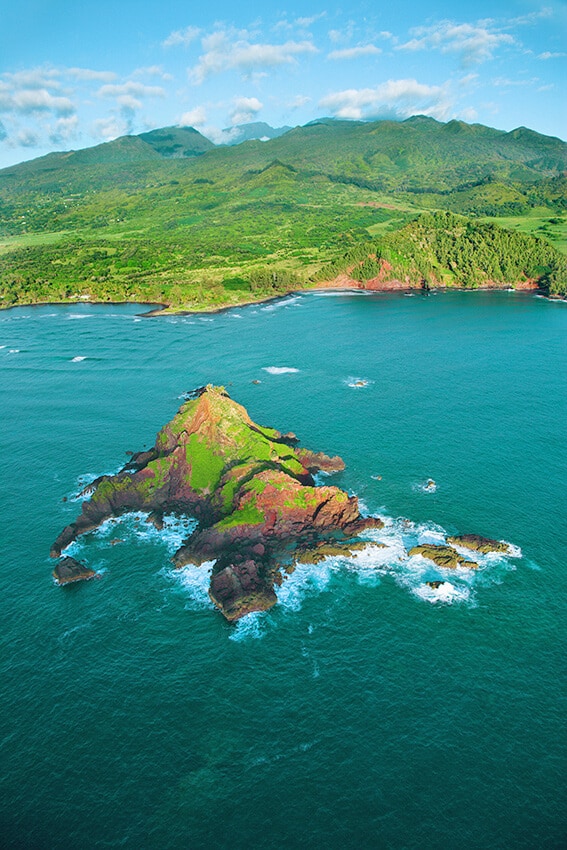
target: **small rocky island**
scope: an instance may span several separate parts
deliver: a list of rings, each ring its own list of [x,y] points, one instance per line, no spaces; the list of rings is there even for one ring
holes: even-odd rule
[[[134,454],[119,474],[102,476],[89,485],[81,515],[61,532],[51,547],[51,556],[59,559],[52,574],[59,585],[97,577],[95,571],[69,556],[60,557],[64,549],[80,535],[95,529],[105,520],[133,511],[143,511],[159,530],[165,514],[189,515],[198,519],[198,526],[172,558],[175,566],[212,564],[209,596],[229,622],[235,621],[247,614],[268,609],[277,602],[275,587],[283,582],[285,573],[334,555],[352,556],[370,543],[357,537],[363,531],[384,526],[381,518],[360,516],[358,499],[335,486],[316,486],[313,476],[317,471],[336,472],[345,469],[342,459],[298,447],[297,436],[254,424],[243,406],[233,401],[222,387],[206,386],[190,393],[174,418],[159,431],[153,449]],[[479,569],[469,554],[509,553],[509,544],[471,534],[448,537],[443,545],[429,543],[409,548],[408,557],[422,556],[443,570]],[[442,580],[425,582],[434,590],[444,585]]]
[[[321,470],[328,472],[343,470],[343,460],[297,447],[297,437],[254,424],[244,407],[233,401],[222,387],[207,386],[194,391],[172,420],[159,431],[153,449],[135,454],[118,475],[100,477],[88,489],[93,492],[78,518],[61,532],[51,548],[51,557],[59,557],[64,549],[80,535],[95,529],[106,519],[132,511],[145,511],[158,528],[165,513],[188,514],[197,518],[200,525],[173,557],[177,567],[214,561],[209,592],[212,600],[230,622],[249,613],[269,609],[277,600],[273,585],[282,583],[282,569],[293,569],[296,563],[314,562],[330,554],[348,554],[362,545],[355,538],[363,529],[381,527],[381,519],[361,517],[357,499],[334,486],[315,486],[313,474]],[[59,561],[53,573],[57,583],[93,578],[93,572],[67,558]]]

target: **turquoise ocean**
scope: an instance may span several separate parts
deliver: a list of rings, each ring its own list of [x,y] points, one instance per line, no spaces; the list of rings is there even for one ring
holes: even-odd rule
[[[3,849],[156,848],[319,848],[470,849],[565,848],[567,835],[565,685],[567,589],[566,480],[567,389],[567,304],[509,292],[415,296],[320,292],[203,316],[141,318],[142,305],[79,305],[17,308],[0,313],[1,490],[0,845]],[[168,559],[192,526],[190,518],[170,518],[161,535],[139,515],[128,515],[73,544],[72,554],[99,570],[100,579],[61,588],[53,585],[48,548],[61,529],[80,511],[79,490],[96,475],[118,471],[132,452],[153,444],[157,430],[175,414],[184,392],[207,383],[222,384],[258,423],[297,433],[303,446],[343,456],[347,469],[331,479],[388,521],[376,539],[387,544],[350,560],[333,559],[297,570],[280,588],[278,607],[230,626],[208,601],[206,567],[174,571]],[[473,532],[513,543],[512,556],[481,558],[479,571],[444,572],[420,558],[407,559],[403,547],[457,533]],[[437,591],[425,585],[431,579],[445,582]]]

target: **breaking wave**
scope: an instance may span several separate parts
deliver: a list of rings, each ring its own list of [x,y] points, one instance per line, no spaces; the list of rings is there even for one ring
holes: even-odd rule
[[[278,375],[292,373],[297,373],[301,370],[293,367],[284,367],[270,366],[268,367],[263,367],[263,371],[273,375]]]

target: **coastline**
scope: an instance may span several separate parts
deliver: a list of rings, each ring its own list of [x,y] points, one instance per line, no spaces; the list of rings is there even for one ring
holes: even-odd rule
[[[152,308],[137,315],[141,318],[155,318],[166,315],[185,316],[199,315],[204,316],[217,314],[240,307],[276,302],[288,297],[316,291],[323,292],[382,293],[400,294],[419,293],[425,294],[444,292],[496,292],[500,291],[519,292],[538,295],[552,301],[560,301],[567,302],[567,297],[548,293],[539,287],[535,281],[524,281],[513,286],[496,282],[490,282],[484,285],[472,288],[453,284],[449,286],[437,283],[427,289],[420,285],[412,285],[407,281],[400,281],[399,279],[361,282],[343,274],[332,280],[321,281],[305,287],[259,298],[222,304],[216,307],[186,309],[185,307],[177,309],[174,305],[152,301],[148,302],[138,299],[130,301],[123,300],[115,301],[79,300],[33,301],[8,305],[0,305],[0,311],[7,311],[15,308],[45,306],[115,305],[136,304]]]

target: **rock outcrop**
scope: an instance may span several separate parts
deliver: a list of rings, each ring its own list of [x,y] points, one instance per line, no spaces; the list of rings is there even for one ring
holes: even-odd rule
[[[159,432],[153,449],[134,454],[121,472],[113,476],[103,476],[90,485],[91,496],[78,518],[61,532],[50,550],[54,558],[78,536],[98,527],[107,518],[131,511],[146,511],[157,528],[164,513],[187,513],[199,519],[199,527],[173,557],[176,567],[214,561],[209,596],[230,622],[250,612],[268,609],[277,601],[273,585],[281,582],[280,568],[293,563],[294,555],[326,545],[348,543],[364,529],[382,525],[380,519],[360,517],[357,498],[333,486],[315,486],[313,472],[343,470],[342,459],[295,447],[297,437],[255,424],[242,406],[231,400],[223,388],[208,386],[195,391],[173,419]]]
[[[420,555],[432,561],[438,566],[444,568],[455,569],[458,567],[465,567],[471,569],[478,569],[478,564],[466,559],[450,546],[446,545],[428,544],[423,544],[411,548],[408,553],[410,557],[416,555]]]
[[[97,573],[72,557],[63,557],[56,565],[52,574],[54,579],[57,584],[62,585],[83,580],[93,579]]]
[[[447,539],[447,543],[453,546],[457,546],[484,554],[493,553],[509,554],[510,550],[510,546],[503,541],[499,541],[473,534],[465,534],[449,537]]]

